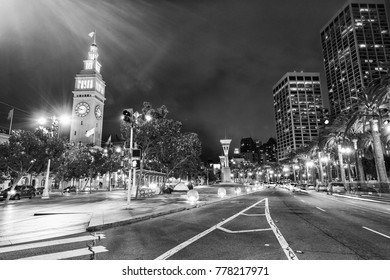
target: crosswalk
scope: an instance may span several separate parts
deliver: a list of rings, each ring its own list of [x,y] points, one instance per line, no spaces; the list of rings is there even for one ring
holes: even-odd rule
[[[95,233],[91,234],[87,234],[75,237],[66,238],[44,241],[26,243],[8,246],[0,246],[0,259],[40,260],[60,260],[80,257],[85,256],[90,259],[97,259],[99,253],[109,252],[108,251],[105,246],[99,245],[100,241],[105,238],[105,235],[101,233]],[[71,250],[64,250],[61,248],[71,248]],[[44,253],[49,251],[51,253]]]

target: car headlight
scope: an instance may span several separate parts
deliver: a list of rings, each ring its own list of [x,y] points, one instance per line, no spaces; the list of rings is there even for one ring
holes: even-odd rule
[[[17,194],[16,193],[16,191],[14,190],[12,190],[7,193],[11,195]]]

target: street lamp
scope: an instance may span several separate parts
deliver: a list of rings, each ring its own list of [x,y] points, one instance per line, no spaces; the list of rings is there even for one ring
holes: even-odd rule
[[[47,130],[45,131],[50,132],[51,136],[54,137],[56,132],[58,138],[60,137],[61,129],[61,125],[65,125],[70,123],[70,117],[67,115],[63,115],[60,117],[53,116],[49,117],[41,117],[37,119],[37,122],[41,128]],[[47,122],[51,121],[50,122],[50,123]]]
[[[129,150],[129,174],[127,198],[127,209],[131,208],[130,207],[131,197],[131,189],[135,187],[136,171],[136,164],[134,167],[133,155],[132,157],[133,145],[134,145],[133,140],[133,131],[135,124],[137,124],[139,120],[138,120],[141,115],[137,112],[133,112],[133,111],[132,107],[128,109],[124,109],[123,112],[122,120],[125,122],[130,124],[130,129]],[[145,120],[147,121],[151,121],[153,117],[149,114],[145,114]],[[134,169],[133,172],[133,179],[132,186],[131,188],[132,169]]]

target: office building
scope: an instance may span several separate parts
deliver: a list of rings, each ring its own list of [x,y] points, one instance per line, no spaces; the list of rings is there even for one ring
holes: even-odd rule
[[[291,151],[307,144],[318,137],[319,129],[323,122],[323,105],[321,93],[320,78],[320,73],[288,72],[273,86],[273,93],[277,140],[278,161],[285,159]]]
[[[321,31],[321,40],[330,106],[330,118],[333,119],[341,114],[348,114],[354,107],[357,101],[355,98],[363,86],[367,86],[369,82],[386,74],[386,70],[382,67],[381,62],[390,62],[390,39],[389,26],[384,0],[350,0],[345,4],[325,26]]]

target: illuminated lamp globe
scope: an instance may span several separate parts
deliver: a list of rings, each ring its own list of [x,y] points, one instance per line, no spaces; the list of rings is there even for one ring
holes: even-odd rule
[[[221,198],[222,198],[226,196],[226,189],[224,188],[219,188],[218,191],[218,197]]]
[[[195,190],[191,190],[187,192],[187,198],[190,203],[196,203],[199,199],[199,195],[197,191]]]
[[[250,193],[251,189],[250,191],[250,187],[245,187],[245,189],[246,193]]]
[[[235,187],[235,190],[234,191],[236,195],[242,194],[241,193],[241,188],[239,187]]]

